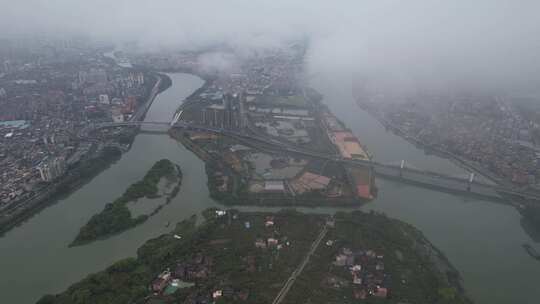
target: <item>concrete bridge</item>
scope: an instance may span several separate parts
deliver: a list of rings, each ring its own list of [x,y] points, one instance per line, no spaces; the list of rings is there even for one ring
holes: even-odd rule
[[[112,122],[95,124],[94,127],[99,129],[100,128],[116,127],[127,126],[156,126],[167,127],[167,129],[171,127],[171,123],[166,122],[144,121],[126,121],[124,122]]]
[[[306,157],[341,163],[346,166],[354,166],[369,167],[380,177],[445,192],[477,197],[492,200],[504,200],[503,195],[507,195],[527,199],[540,200],[540,194],[532,191],[513,188],[511,187],[480,182],[474,179],[474,173],[470,174],[467,178],[457,177],[406,167],[403,159],[399,165],[384,164],[369,160],[346,159],[336,155],[325,154],[300,148],[296,146],[265,137],[255,136],[241,130],[224,129],[183,122],[176,119],[172,122],[140,121],[131,121],[119,123],[106,123],[95,126],[99,128],[122,126],[156,126],[167,127],[162,131],[166,133],[170,127],[191,130],[218,133],[235,139],[249,146]]]

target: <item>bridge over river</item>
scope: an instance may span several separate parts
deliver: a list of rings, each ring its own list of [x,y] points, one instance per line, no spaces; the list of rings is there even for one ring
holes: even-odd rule
[[[150,130],[150,132],[161,132],[166,133],[171,128],[175,128],[216,133],[236,139],[246,145],[252,147],[306,157],[341,163],[346,166],[354,166],[371,167],[377,176],[432,189],[439,191],[477,197],[491,200],[504,201],[510,196],[525,199],[540,200],[540,193],[535,191],[519,189],[506,186],[481,182],[474,179],[474,173],[467,177],[456,177],[418,169],[407,167],[404,160],[398,165],[380,163],[370,160],[347,159],[333,154],[325,154],[301,148],[292,144],[288,144],[274,139],[255,136],[246,131],[211,127],[178,121],[177,114],[172,122],[145,121],[131,121],[116,123],[104,123],[93,126],[96,128],[102,128],[122,126],[157,126],[160,130]]]

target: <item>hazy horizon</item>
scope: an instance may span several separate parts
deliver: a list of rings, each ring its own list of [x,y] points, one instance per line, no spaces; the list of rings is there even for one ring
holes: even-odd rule
[[[164,0],[155,2],[100,0],[89,2],[62,0],[24,0],[3,5],[2,29],[1,37],[86,35],[92,38],[119,43],[135,40],[144,50],[156,50],[161,48],[194,49],[208,45],[224,43],[239,50],[247,50],[279,46],[282,42],[303,37],[309,38],[308,65],[309,70],[336,72],[354,75],[393,88],[444,87],[505,91],[536,91],[540,83],[540,22],[536,15],[540,8],[540,2],[528,0],[518,1],[501,0],[445,1],[438,0],[406,1],[389,0],[369,1],[330,1],[285,0],[261,1],[233,0],[225,2]]]

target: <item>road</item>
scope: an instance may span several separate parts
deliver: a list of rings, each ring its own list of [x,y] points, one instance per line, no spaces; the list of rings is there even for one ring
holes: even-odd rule
[[[251,135],[237,131],[192,124],[184,122],[179,122],[173,127],[191,130],[195,130],[218,133],[238,140],[248,146],[265,147],[270,149],[318,159],[339,162],[348,166],[358,166],[369,167],[373,169],[378,176],[397,178],[405,182],[412,182],[420,186],[427,186],[435,188],[433,189],[445,190],[453,193],[467,195],[475,195],[491,199],[504,199],[500,194],[508,195],[525,198],[536,201],[540,201],[540,193],[533,191],[518,189],[501,185],[494,185],[476,181],[469,183],[468,179],[452,177],[437,173],[409,168],[400,169],[400,166],[387,165],[375,162],[371,160],[345,159],[338,156],[311,151],[297,147],[272,139]],[[170,122],[126,122],[122,123],[109,123],[103,124],[99,127],[105,127],[127,125],[139,125],[148,124],[170,126]]]
[[[324,238],[328,230],[328,226],[325,224],[318,236],[312,244],[307,254],[303,260],[287,280],[282,288],[277,295],[272,304],[277,304],[281,303],[286,296],[290,289],[309,261],[311,256],[312,256],[318,247],[320,243]]]
[[[163,79],[162,78],[159,74],[157,74],[158,80],[153,87],[145,104],[139,107],[135,114],[133,114],[129,121],[141,121],[144,116],[145,115],[152,104],[155,98],[159,92],[159,88]]]

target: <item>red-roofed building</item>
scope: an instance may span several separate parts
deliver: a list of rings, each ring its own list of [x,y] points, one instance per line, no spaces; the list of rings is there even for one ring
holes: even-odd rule
[[[388,291],[387,288],[381,287],[379,287],[375,293],[374,296],[377,297],[382,298],[386,298],[387,296]]]
[[[366,184],[357,184],[357,193],[359,197],[367,199],[371,199],[373,198],[370,192],[370,186]]]

